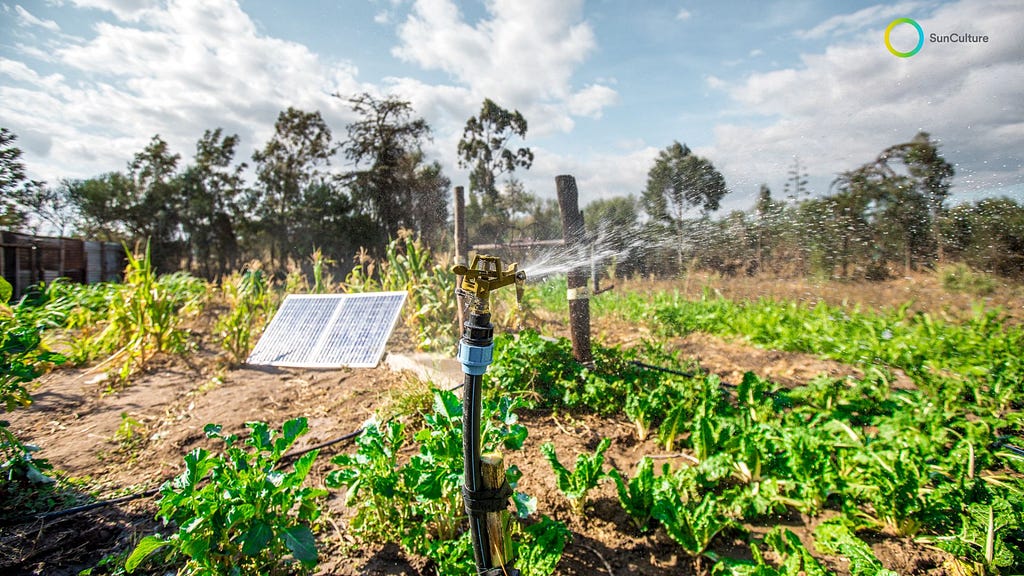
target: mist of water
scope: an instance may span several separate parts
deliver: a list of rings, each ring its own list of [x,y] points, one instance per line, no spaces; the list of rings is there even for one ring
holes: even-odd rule
[[[677,240],[672,234],[662,235],[653,235],[650,230],[642,230],[636,227],[631,227],[627,229],[617,228],[606,222],[599,222],[595,233],[588,233],[584,240],[572,247],[563,245],[548,247],[529,255],[526,261],[521,264],[520,269],[526,272],[528,282],[542,281],[550,276],[563,275],[573,269],[604,265],[614,262],[622,262],[629,258],[635,258],[642,254],[649,257],[667,247],[677,248]]]

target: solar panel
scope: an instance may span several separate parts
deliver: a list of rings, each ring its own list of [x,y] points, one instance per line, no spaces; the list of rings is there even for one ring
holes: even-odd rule
[[[387,340],[393,330],[406,297],[406,291],[392,292],[316,295],[288,295],[268,325],[247,360],[247,364],[311,368],[374,367],[380,362]]]

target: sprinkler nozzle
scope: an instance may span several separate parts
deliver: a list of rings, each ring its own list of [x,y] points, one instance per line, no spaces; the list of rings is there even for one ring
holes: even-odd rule
[[[474,258],[470,266],[457,265],[452,268],[453,273],[462,277],[461,284],[456,288],[460,292],[474,297],[474,313],[488,313],[490,292],[502,287],[515,284],[517,291],[517,302],[521,301],[526,278],[526,272],[518,269],[518,263],[511,263],[503,270],[499,257],[477,254]]]

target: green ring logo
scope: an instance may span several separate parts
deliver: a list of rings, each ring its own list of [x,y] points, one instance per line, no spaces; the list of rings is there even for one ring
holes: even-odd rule
[[[889,24],[885,31],[884,37],[885,45],[892,54],[898,57],[907,58],[912,56],[919,52],[923,46],[925,37],[923,30],[919,24],[914,20],[910,18],[897,18]],[[910,24],[917,30],[918,36],[918,42],[916,46],[913,50],[906,52],[900,52],[893,47],[890,40],[891,31],[899,24]]]

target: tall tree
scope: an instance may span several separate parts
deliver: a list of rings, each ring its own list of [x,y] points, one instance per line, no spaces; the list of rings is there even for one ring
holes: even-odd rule
[[[801,163],[799,156],[793,156],[793,165],[789,168],[783,191],[784,195],[791,204],[796,204],[805,199],[810,195],[808,187],[808,175],[806,171],[806,167]]]
[[[447,217],[447,190],[450,182],[442,175],[439,163],[425,164],[422,148],[423,143],[430,139],[430,127],[424,119],[415,117],[410,103],[391,96],[379,100],[366,93],[351,98],[349,102],[361,119],[348,125],[348,140],[343,146],[346,157],[354,162],[357,169],[349,175],[349,184],[354,201],[376,221],[384,236],[395,236],[401,226],[421,232],[430,243],[438,240]]]
[[[683,269],[685,245],[686,219],[693,209],[699,209],[702,216],[718,209],[721,200],[727,192],[724,178],[710,161],[694,154],[687,146],[675,142],[659,154],[648,174],[647,185],[642,196],[644,207],[648,215],[656,222],[674,231],[677,240],[676,247],[679,270]]]
[[[128,177],[133,183],[131,208],[127,225],[134,234],[134,240],[144,242],[148,240],[151,244],[152,256],[155,266],[164,270],[175,270],[180,267],[184,237],[181,227],[181,214],[184,204],[184,199],[181,193],[181,182],[176,173],[180,155],[171,153],[167,142],[156,134],[143,150],[135,155],[128,168]]]
[[[270,251],[271,266],[283,267],[288,258],[302,259],[294,241],[296,231],[301,226],[300,214],[306,192],[312,187],[319,187],[327,177],[326,170],[336,149],[332,141],[332,133],[319,112],[306,112],[290,107],[280,113],[275,124],[275,133],[262,150],[258,150],[252,155],[256,165],[257,183],[250,196],[250,206],[258,221],[258,227]]]
[[[207,129],[197,144],[193,163],[181,174],[183,201],[181,213],[182,226],[187,240],[187,267],[199,271],[208,278],[223,274],[237,265],[239,254],[238,238],[235,223],[240,221],[244,216],[240,203],[244,185],[242,173],[247,164],[243,163],[231,167],[239,140],[238,135],[224,135],[221,127],[212,131]]]
[[[938,261],[943,261],[943,249],[940,234],[940,221],[945,213],[944,202],[948,197],[951,186],[951,181],[955,173],[953,166],[940,155],[938,143],[932,140],[928,132],[920,131],[911,141],[889,147],[880,155],[876,163],[885,175],[892,176],[896,173],[889,164],[889,160],[897,160],[905,166],[909,176],[913,179],[916,191],[922,198],[927,207],[931,239],[935,246]]]
[[[771,191],[767,184],[761,183],[759,190],[755,210],[754,234],[755,238],[755,258],[758,270],[762,272],[766,271],[771,260],[773,248],[781,232],[780,228],[783,224],[784,204],[777,202],[772,199]]]
[[[467,220],[470,226],[478,228],[473,236],[497,242],[511,239],[501,237],[500,232],[511,219],[514,211],[499,195],[498,181],[502,175],[512,176],[517,168],[528,170],[532,165],[534,154],[527,146],[514,149],[510,146],[514,138],[525,139],[528,127],[525,117],[517,110],[508,111],[489,99],[485,99],[478,115],[468,118],[457,150],[460,168],[470,168],[470,200],[467,206]],[[506,187],[507,191],[514,192],[518,190],[514,183]]]
[[[18,229],[28,220],[23,200],[44,187],[43,183],[31,180],[26,176],[24,163],[21,159],[22,151],[13,144],[18,137],[6,128],[0,127],[0,226]]]

